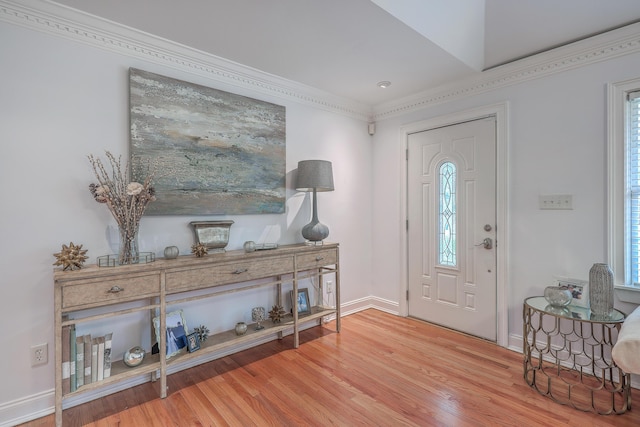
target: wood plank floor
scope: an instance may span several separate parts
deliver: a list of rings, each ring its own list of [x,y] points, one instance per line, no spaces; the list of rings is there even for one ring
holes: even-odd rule
[[[269,343],[168,376],[169,396],[165,399],[158,398],[157,385],[148,383],[66,410],[63,414],[64,426],[401,426],[612,426],[640,426],[640,390],[632,390],[632,410],[622,415],[599,416],[554,403],[527,386],[523,379],[522,355],[499,347],[491,343],[412,319],[398,317],[375,310],[367,310],[343,318],[341,334],[332,330],[333,324],[302,331],[300,349],[292,350],[292,337]],[[52,415],[22,425],[26,427],[52,426],[54,422]]]

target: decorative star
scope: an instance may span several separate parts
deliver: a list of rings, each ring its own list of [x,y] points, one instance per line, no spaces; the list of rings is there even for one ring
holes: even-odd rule
[[[284,317],[286,313],[282,306],[278,305],[274,305],[270,311],[269,312],[269,316],[271,320],[273,323],[277,323],[281,322]]]
[[[197,243],[192,246],[192,253],[197,257],[202,257],[208,253],[208,249],[205,245],[201,243]]]
[[[85,254],[89,251],[87,250],[82,250],[82,245],[76,245],[72,242],[70,242],[69,246],[63,244],[60,252],[53,255],[58,259],[53,265],[56,266],[63,266],[63,271],[68,269],[72,270],[81,269],[83,264],[88,258]]]

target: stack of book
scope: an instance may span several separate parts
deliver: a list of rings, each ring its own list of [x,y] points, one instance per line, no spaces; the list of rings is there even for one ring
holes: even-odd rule
[[[85,335],[76,336],[75,325],[68,325],[62,328],[62,388],[63,394],[75,391],[82,386],[108,378],[111,374],[111,361],[112,333],[99,337],[93,337],[89,334]]]

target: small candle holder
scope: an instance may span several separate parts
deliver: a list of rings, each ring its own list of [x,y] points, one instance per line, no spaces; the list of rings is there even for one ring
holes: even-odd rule
[[[259,330],[264,329],[264,326],[260,324],[265,318],[266,312],[264,307],[256,307],[252,309],[252,320],[256,322],[256,326],[255,330]]]

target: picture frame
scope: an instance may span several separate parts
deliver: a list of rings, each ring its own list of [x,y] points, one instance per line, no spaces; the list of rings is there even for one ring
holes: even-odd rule
[[[167,359],[179,353],[183,348],[187,347],[187,341],[188,329],[183,310],[177,310],[166,314],[166,330],[161,332],[160,325],[160,316],[153,317],[153,322],[155,330],[157,344],[161,343],[161,333],[164,333],[166,338],[166,357]]]
[[[297,307],[298,315],[304,315],[311,314],[311,307],[309,295],[308,288],[302,288],[298,289],[297,296],[297,303],[298,301]],[[292,307],[294,306],[294,290],[290,291]]]
[[[200,349],[200,343],[199,336],[197,332],[194,332],[188,335],[187,336],[187,349],[189,353],[195,352],[196,351]]]
[[[570,290],[572,294],[573,298],[570,304],[571,305],[576,307],[589,308],[589,294],[588,281],[572,279],[559,278],[557,281],[557,285],[562,288]]]

